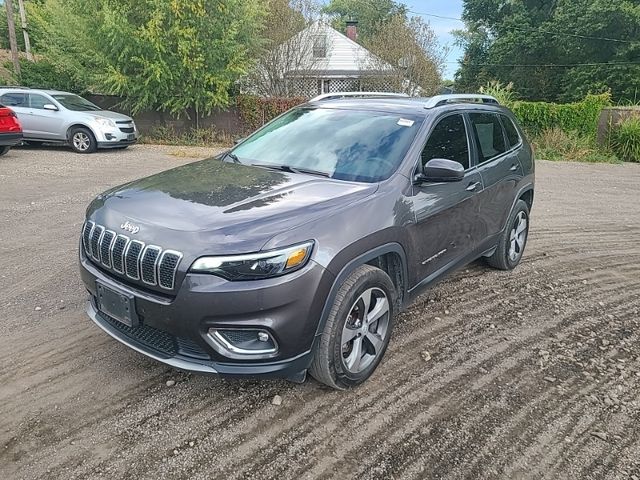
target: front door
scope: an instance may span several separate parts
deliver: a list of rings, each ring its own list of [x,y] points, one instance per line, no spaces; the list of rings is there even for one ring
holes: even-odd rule
[[[41,94],[28,93],[29,103],[29,107],[28,111],[30,128],[30,136],[41,139],[64,141],[66,138],[60,113],[59,111],[45,109],[44,105],[49,104],[53,104],[53,102]]]
[[[450,266],[473,252],[477,240],[483,233],[478,230],[476,220],[480,211],[479,202],[479,195],[483,188],[481,176],[471,164],[470,145],[465,120],[463,114],[451,114],[439,120],[429,136],[421,155],[422,165],[434,158],[443,158],[460,162],[464,167],[466,172],[463,181],[451,182],[426,183],[414,185],[412,198],[416,221],[411,237],[416,269],[415,284]]]

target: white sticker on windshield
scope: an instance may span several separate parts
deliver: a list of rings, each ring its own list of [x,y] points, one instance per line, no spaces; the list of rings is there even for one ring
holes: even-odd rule
[[[397,123],[398,125],[407,127],[411,127],[414,123],[414,121],[409,119],[401,118],[400,118]]]

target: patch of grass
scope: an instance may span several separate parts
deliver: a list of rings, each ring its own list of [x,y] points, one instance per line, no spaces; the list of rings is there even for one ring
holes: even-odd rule
[[[594,139],[576,132],[566,132],[556,127],[544,131],[538,135],[532,136],[531,141],[535,152],[536,158],[540,159],[556,161],[569,161],[595,163],[620,163],[620,159],[610,150],[597,145]]]
[[[624,119],[612,128],[610,139],[611,148],[616,154],[620,158],[625,161],[632,162],[640,162],[640,115]]]
[[[150,144],[205,147],[218,146],[228,147],[233,145],[233,137],[227,133],[211,128],[192,129],[182,132],[178,132],[174,127],[160,126],[153,129],[151,133],[143,136],[140,142]]]

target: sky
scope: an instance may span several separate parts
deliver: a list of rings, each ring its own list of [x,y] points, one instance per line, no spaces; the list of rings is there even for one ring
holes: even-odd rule
[[[454,45],[454,39],[450,32],[463,27],[463,23],[459,21],[432,17],[425,15],[421,15],[426,22],[427,20],[438,36],[439,40],[442,45],[448,45],[451,50],[447,58],[448,62],[445,67],[444,79],[453,79],[454,74],[458,67],[457,60],[461,58],[463,53],[461,49]],[[408,15],[417,15],[417,12],[449,17],[461,18],[463,7],[463,0],[401,0],[411,11]]]

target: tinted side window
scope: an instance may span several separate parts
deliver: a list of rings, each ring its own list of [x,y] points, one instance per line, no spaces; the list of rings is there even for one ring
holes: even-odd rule
[[[501,115],[501,119],[509,142],[511,147],[517,146],[520,142],[520,137],[516,128],[510,118],[504,115]]]
[[[17,93],[19,92],[13,93],[6,93],[0,97],[0,103],[6,106],[11,106],[26,107],[26,95],[23,93]]]
[[[457,161],[463,165],[466,171],[469,167],[469,150],[468,141],[463,116],[459,114],[455,114],[446,117],[437,124],[431,134],[422,152],[422,165],[426,164],[430,160],[436,158],[440,158]]]
[[[36,94],[29,94],[29,103],[31,108],[42,109],[43,109],[45,104],[51,103],[51,102],[47,100],[44,96]]]
[[[489,113],[471,113],[470,118],[479,147],[480,163],[487,161],[507,151],[507,149],[501,124],[497,115]]]

